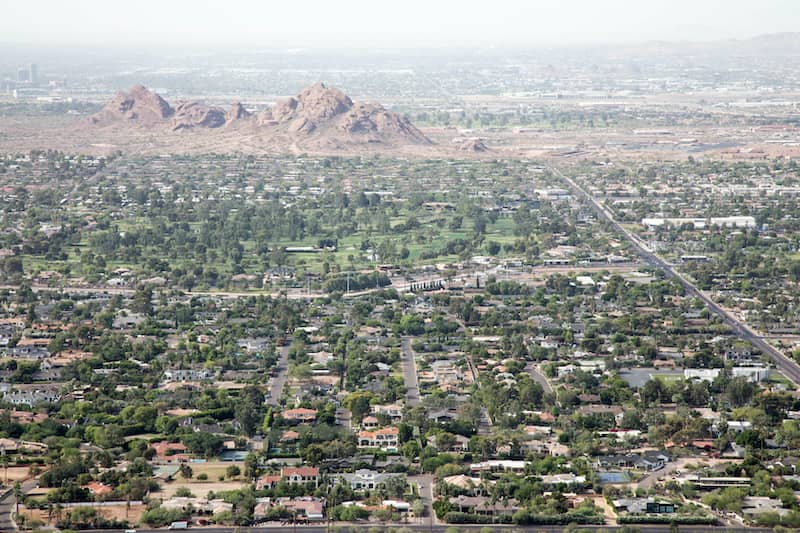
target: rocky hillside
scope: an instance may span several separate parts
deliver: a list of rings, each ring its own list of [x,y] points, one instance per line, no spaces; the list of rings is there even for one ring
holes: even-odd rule
[[[166,121],[174,115],[175,111],[162,97],[140,85],[136,85],[127,92],[121,91],[117,92],[110,102],[98,113],[89,119],[94,124],[111,124],[117,122],[125,122],[146,125],[155,125]]]
[[[173,108],[157,94],[139,85],[126,92],[119,92],[103,110],[89,119],[91,124],[101,126],[124,124],[145,127],[149,129],[166,128],[176,131],[224,129],[226,137],[238,133],[249,136],[256,135],[272,147],[282,144],[294,148],[332,148],[376,143],[392,146],[412,144],[430,144],[429,139],[407,119],[389,111],[378,103],[354,102],[341,90],[317,82],[293,97],[281,101],[257,114],[250,113],[241,103],[234,103],[228,111],[198,102],[180,102]]]
[[[182,102],[177,105],[171,124],[172,130],[190,129],[195,127],[216,128],[225,125],[226,121],[226,114],[221,108],[207,106],[197,102]]]

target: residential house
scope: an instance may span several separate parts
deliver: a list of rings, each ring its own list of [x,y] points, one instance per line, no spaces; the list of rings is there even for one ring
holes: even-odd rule
[[[742,512],[745,516],[754,517],[766,513],[775,513],[782,516],[788,513],[790,509],[784,508],[782,501],[776,498],[753,496],[745,496],[742,501]]]
[[[379,422],[378,418],[374,416],[368,415],[362,419],[361,423],[361,427],[366,430],[375,429],[379,427]]]
[[[653,451],[647,451],[640,454],[635,453],[606,455],[597,457],[596,462],[596,466],[603,469],[612,468],[633,468],[646,471],[655,471],[664,467],[666,463],[670,461],[670,457],[667,452]]]
[[[200,381],[212,379],[214,374],[211,370],[202,368],[204,369],[173,369],[165,370],[163,374],[164,380],[166,382],[177,382]]]
[[[151,444],[151,446],[156,452],[153,462],[170,464],[171,463],[188,462],[190,458],[187,447],[181,443],[173,443],[163,441]]]
[[[255,519],[258,520],[268,516],[270,509],[280,507],[292,511],[300,519],[308,521],[316,521],[324,519],[325,500],[313,497],[296,497],[294,498],[284,497],[278,498],[257,498],[253,514]]]
[[[470,439],[461,435],[455,435],[443,437],[439,435],[428,437],[427,441],[428,445],[435,447],[439,452],[456,452],[463,453],[469,451],[469,443]],[[451,440],[453,442],[447,442]]]
[[[352,473],[346,473],[333,475],[332,478],[348,485],[354,490],[372,490],[377,488],[389,479],[396,478],[402,478],[405,474],[393,473],[382,473],[367,469],[360,469]]]
[[[316,487],[319,482],[319,469],[315,467],[285,467],[281,469],[281,480],[291,484],[299,484],[314,483]]]
[[[93,496],[98,497],[103,497],[108,495],[112,493],[113,491],[112,487],[96,481],[92,481],[84,486]]]
[[[469,495],[476,496],[482,495],[488,486],[495,483],[493,480],[487,480],[477,477],[472,477],[462,474],[443,477],[442,482],[447,485],[450,485],[458,488]]]
[[[677,506],[675,503],[657,500],[652,497],[648,498],[628,498],[618,499],[613,501],[614,508],[617,513],[624,512],[632,514],[671,514],[677,512]]]
[[[6,393],[3,398],[4,402],[14,405],[21,405],[34,406],[46,403],[54,403],[58,402],[61,396],[57,390],[53,389],[36,389],[30,390],[11,391]]]
[[[221,499],[212,499],[189,497],[178,497],[176,496],[162,502],[161,507],[170,510],[190,510],[194,513],[208,515],[217,515],[225,512],[229,512],[233,510],[233,504],[228,503]]]
[[[402,419],[403,414],[403,410],[402,406],[395,404],[388,404],[384,405],[372,405],[372,413],[375,415],[384,415],[390,418],[395,421]]]
[[[288,422],[297,423],[309,423],[316,420],[317,413],[315,410],[306,408],[296,408],[294,409],[285,410],[281,413],[281,417]]]
[[[363,430],[357,433],[358,448],[379,448],[384,451],[397,451],[399,448],[399,428],[392,426],[375,430]]]
[[[517,473],[524,473],[526,467],[529,463],[525,461],[517,460],[489,460],[471,464],[469,469],[473,472],[488,472],[499,471]]]
[[[577,476],[571,473],[564,473],[562,474],[544,475],[540,476],[543,484],[549,486],[571,486],[582,485],[586,483],[586,476]]]
[[[511,515],[518,511],[520,507],[515,499],[493,501],[489,498],[484,496],[470,496],[460,495],[449,499],[450,504],[461,512],[465,512],[475,514],[492,516]]]

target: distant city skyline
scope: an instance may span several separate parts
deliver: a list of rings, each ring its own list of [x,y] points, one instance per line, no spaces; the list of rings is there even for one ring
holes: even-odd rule
[[[407,0],[401,3],[358,0],[325,1],[309,0],[301,4],[231,0],[219,2],[141,0],[131,5],[97,0],[66,2],[55,0],[33,0],[13,3],[3,0],[5,16],[0,18],[0,44],[120,46],[141,45],[203,46],[370,47],[374,46],[406,48],[458,46],[542,46],[633,43],[656,40],[675,41],[706,41],[749,38],[760,34],[800,31],[800,10],[795,0],[671,0],[565,0],[556,2],[500,0],[488,3],[471,0]]]

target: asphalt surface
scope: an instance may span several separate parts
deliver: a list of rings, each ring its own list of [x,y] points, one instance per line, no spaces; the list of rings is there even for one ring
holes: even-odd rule
[[[420,404],[420,396],[417,375],[416,365],[410,337],[403,337],[401,344],[401,361],[404,380],[406,388],[406,403],[410,406],[416,406]]]
[[[412,281],[402,281],[397,277],[393,278],[392,284],[386,287],[365,289],[342,294],[343,298],[354,298],[386,289],[394,289],[400,292],[408,292],[412,285],[428,283],[473,282],[476,276],[480,277],[483,283],[488,275],[493,275],[522,283],[537,281],[540,276],[555,273],[613,271],[629,271],[640,267],[638,263],[612,264],[536,266],[521,272],[507,272],[495,269],[485,271],[469,270],[451,278],[436,274],[415,276]],[[242,291],[194,291],[180,290],[185,296],[232,298],[259,296],[275,298],[285,297],[290,300],[301,299],[313,299],[329,296],[329,293],[298,288],[291,288],[279,292],[262,290]],[[32,283],[31,290],[35,292],[43,291],[70,294],[100,294],[132,296],[137,290],[129,287],[99,287],[71,286],[53,287]],[[18,290],[20,285],[0,285],[0,290]]]
[[[613,214],[609,211],[574,181],[556,169],[551,167],[552,171],[566,182],[576,195],[586,200],[600,216],[606,219],[620,234],[624,235],[644,261],[653,268],[659,268],[665,272],[667,276],[678,280],[688,293],[704,302],[709,311],[720,317],[726,325],[732,328],[735,335],[759,348],[775,365],[784,375],[796,385],[800,386],[800,366],[767,342],[762,339],[760,335],[737,317],[720,306],[698,288],[670,264],[648,249],[638,237],[623,227],[614,219]]]
[[[546,393],[553,394],[553,388],[545,377],[538,369],[534,362],[527,363],[525,368],[526,372],[530,375],[533,380],[541,385]]]
[[[362,524],[333,524],[332,529],[322,525],[293,525],[279,524],[263,527],[232,527],[188,528],[203,533],[247,533],[261,531],[298,531],[306,533],[328,533],[335,531],[342,533],[347,531],[360,532],[372,531],[377,527],[384,531],[394,531],[401,527],[415,532],[446,533],[449,528],[455,528],[461,531],[478,532],[487,525],[454,525],[391,524],[379,525],[372,522]],[[773,529],[714,526],[689,526],[683,525],[678,529],[682,533],[705,533],[710,531],[722,533],[771,533]],[[536,533],[560,533],[566,530],[574,530],[574,526],[512,526],[492,525],[491,528],[496,531]],[[644,533],[670,533],[670,525],[651,526],[647,525],[634,525]],[[582,527],[587,531],[596,532],[619,532],[625,526],[607,526],[590,525]],[[83,533],[125,533],[123,529],[109,530],[83,530]],[[136,533],[162,533],[168,530],[164,529],[138,529]]]
[[[15,531],[18,529],[12,518],[12,516],[16,509],[16,499],[13,493],[13,486],[0,496],[0,532]],[[21,483],[22,494],[25,494],[35,488],[38,483],[37,479],[30,479]]]
[[[279,347],[279,357],[276,368],[275,375],[273,376],[269,390],[270,395],[267,401],[268,404],[272,406],[278,406],[287,380],[288,366],[288,354],[292,343]]]
[[[433,499],[433,489],[434,479],[432,474],[422,474],[421,475],[411,476],[408,477],[408,482],[416,484],[419,490],[419,495],[425,507],[425,516],[420,519],[419,527],[426,524],[429,526],[439,522],[435,518],[432,507]]]
[[[12,520],[12,515],[15,509],[15,499],[13,495],[13,490],[7,490],[0,498],[0,531],[10,531],[16,529],[16,525]]]

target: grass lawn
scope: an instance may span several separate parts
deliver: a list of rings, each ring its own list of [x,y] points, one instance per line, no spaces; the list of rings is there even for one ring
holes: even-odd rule
[[[684,380],[684,376],[681,374],[662,374],[660,375],[656,375],[655,378],[660,380],[666,383],[675,383]]]
[[[773,369],[770,373],[769,384],[780,384],[785,386],[789,390],[795,390],[795,385],[782,373],[776,369]]]
[[[374,228],[363,227],[355,233],[338,239],[338,249],[331,253],[289,253],[287,263],[300,270],[322,274],[324,261],[335,262],[341,270],[373,270],[377,263],[401,263],[408,266],[415,266],[456,262],[459,258],[456,254],[438,255],[424,259],[425,255],[445,252],[447,243],[454,240],[473,241],[473,220],[469,217],[464,217],[460,228],[453,230],[441,222],[447,218],[439,213],[413,212],[403,209],[391,221],[391,229],[385,233],[377,230],[374,223],[369,224]],[[82,267],[80,256],[91,249],[90,242],[92,235],[84,234],[81,242],[63,247],[68,255],[66,260],[47,260],[42,256],[24,255],[23,261],[25,272],[50,270],[61,270],[69,266],[71,276],[79,276],[88,271]],[[167,262],[171,267],[190,271],[198,266],[194,257],[170,257],[170,252],[161,247],[141,246],[138,257],[128,260],[109,260],[103,268],[107,273],[119,268],[127,268],[134,272],[147,271],[147,259],[158,259]],[[487,255],[486,243],[493,241],[503,245],[513,243],[516,239],[514,232],[515,223],[511,217],[501,216],[493,223],[488,223],[483,244],[471,253],[478,255]],[[392,260],[379,258],[377,262],[368,260],[366,251],[362,249],[362,243],[368,241],[372,250],[377,250],[380,244],[387,240],[392,241],[397,251],[406,248],[409,253],[405,260]],[[241,265],[246,273],[259,273],[265,270],[265,263],[256,253],[256,241],[243,241],[244,254]],[[218,249],[213,261],[205,261],[202,267],[215,270],[224,278],[232,274],[232,265],[229,259]],[[269,242],[270,248],[316,246],[323,235],[314,235],[295,240],[281,239]],[[143,230],[151,225],[151,220],[141,217],[115,221],[116,226],[121,232]],[[410,217],[416,217],[420,226],[412,230],[398,230]],[[200,223],[192,223],[192,229],[197,230]],[[323,228],[321,232],[331,231],[335,228]]]

